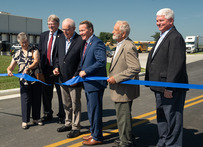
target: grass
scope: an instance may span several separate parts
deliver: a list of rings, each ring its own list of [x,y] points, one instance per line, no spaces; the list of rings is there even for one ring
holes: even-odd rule
[[[19,86],[19,79],[16,77],[0,77],[0,90],[10,89],[14,88],[18,88]],[[10,64],[12,57],[10,56],[0,56],[0,73],[7,73],[7,68]],[[17,66],[13,72],[14,73],[18,73],[18,68]]]

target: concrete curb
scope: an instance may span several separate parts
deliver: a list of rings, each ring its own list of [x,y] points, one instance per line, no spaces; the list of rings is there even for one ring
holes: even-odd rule
[[[10,95],[20,93],[20,88],[14,88],[14,89],[0,90],[0,96]]]

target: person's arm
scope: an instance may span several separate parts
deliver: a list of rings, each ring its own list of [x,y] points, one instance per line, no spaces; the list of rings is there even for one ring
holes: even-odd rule
[[[24,73],[28,73],[29,70],[36,68],[39,63],[40,59],[39,51],[37,50],[35,50],[33,54],[34,62],[26,68],[25,69],[23,72]]]
[[[7,68],[8,77],[9,76],[13,76],[12,70],[13,71],[17,64],[17,63],[13,58],[10,64]]]
[[[95,60],[94,64],[91,65],[84,70],[82,72],[81,70],[79,75],[82,77],[83,77],[94,74],[95,73],[99,70],[105,66],[106,66],[106,49],[104,43],[102,41],[98,41],[94,47],[94,54],[93,52]],[[87,57],[88,59],[88,56]]]
[[[133,45],[127,44],[126,45],[126,46],[123,52],[121,53],[124,55],[124,59],[119,59],[125,63],[123,66],[125,67],[125,70],[122,71],[116,74],[109,78],[110,79],[106,81],[109,82],[112,84],[119,83],[123,81],[129,80],[136,76],[137,75],[138,75],[141,69],[141,68],[136,50],[136,49]]]

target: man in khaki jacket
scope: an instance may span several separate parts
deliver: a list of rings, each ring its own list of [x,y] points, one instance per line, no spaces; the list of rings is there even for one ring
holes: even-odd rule
[[[132,79],[139,79],[138,75],[141,69],[138,57],[138,53],[136,48],[133,42],[128,36],[130,32],[130,27],[127,21],[117,21],[114,27],[113,34],[113,39],[117,41],[118,42],[115,54],[112,60],[111,65],[109,71],[109,77],[110,77],[107,81],[110,85],[110,92],[111,98],[115,103],[116,114],[117,118],[117,122],[119,133],[119,140],[114,141],[118,147],[129,147],[133,146],[133,139],[132,122],[131,109],[133,100],[138,97],[140,93],[139,90],[139,85],[120,84],[120,82]]]

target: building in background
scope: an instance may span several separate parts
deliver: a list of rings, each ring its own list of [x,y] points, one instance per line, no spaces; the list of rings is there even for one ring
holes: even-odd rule
[[[42,31],[42,19],[32,18],[21,16],[16,16],[6,12],[0,12],[0,43],[1,51],[9,51],[11,45],[17,43],[17,34],[21,32],[24,32],[28,34],[29,36],[29,42],[32,44],[38,44],[39,42],[40,34]]]

